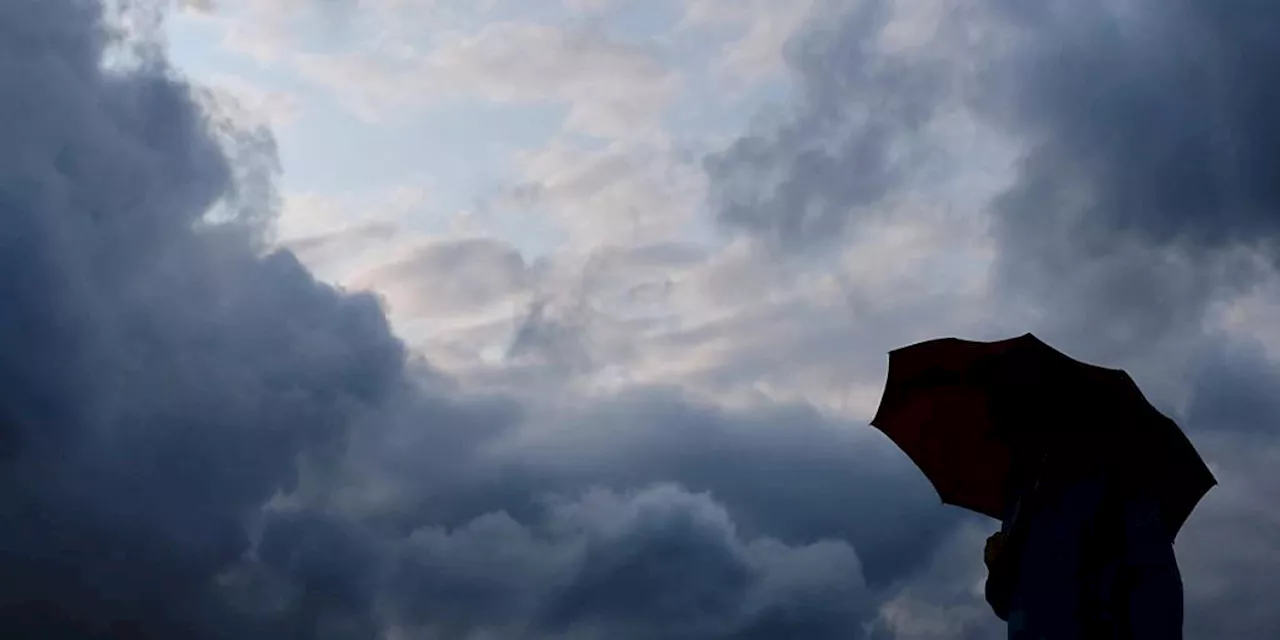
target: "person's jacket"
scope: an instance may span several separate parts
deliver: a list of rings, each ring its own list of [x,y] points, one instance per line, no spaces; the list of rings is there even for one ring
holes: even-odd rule
[[[1044,494],[1034,494],[1023,497],[1022,505],[1013,505],[1004,523],[1005,539],[1001,549],[991,567],[985,586],[985,598],[999,618],[1007,622],[1014,597],[1020,565],[1019,561],[1030,527],[1026,524],[1041,515],[1046,506],[1036,501]],[[1122,543],[1120,539],[1121,530],[1118,498],[1108,491],[1094,517],[1094,535],[1086,537],[1084,546],[1085,556],[1091,560],[1090,566],[1081,566],[1082,583],[1094,582],[1109,564],[1114,564]]]
[[[1013,640],[1024,638],[1159,638],[1181,638],[1182,608],[1181,586],[1170,541],[1152,505],[1108,479],[1106,475],[1088,474],[1072,479],[1051,480],[1023,497],[1021,506],[1013,506],[1006,518],[1006,540],[992,567],[986,586],[986,598],[997,616],[1009,623],[1009,637]]]

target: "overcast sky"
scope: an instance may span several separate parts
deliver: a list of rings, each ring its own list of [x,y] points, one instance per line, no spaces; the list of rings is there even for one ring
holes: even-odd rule
[[[918,471],[867,422],[880,396],[889,349],[935,336],[997,339],[1031,331],[1078,358],[1129,370],[1157,406],[1180,421],[1220,479],[1178,538],[1190,639],[1280,636],[1280,394],[1280,46],[1280,5],[1259,0],[191,0],[182,1],[0,0],[0,488],[1,636],[61,639],[138,638],[565,640],[990,639],[1004,631],[982,598],[982,540],[997,524],[942,504]]]

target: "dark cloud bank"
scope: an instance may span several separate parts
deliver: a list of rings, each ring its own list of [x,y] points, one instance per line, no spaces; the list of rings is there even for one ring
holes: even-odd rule
[[[995,130],[1016,136],[1025,146],[1014,184],[992,202],[991,229],[999,250],[994,278],[1004,305],[995,315],[1029,317],[1032,329],[1083,358],[1138,367],[1153,388],[1179,391],[1156,399],[1175,413],[1221,470],[1222,483],[1179,539],[1188,599],[1187,637],[1268,637],[1280,634],[1280,617],[1269,606],[1280,565],[1280,509],[1271,497],[1280,481],[1274,462],[1280,449],[1280,366],[1257,345],[1204,328],[1215,304],[1275,283],[1280,256],[1280,110],[1280,42],[1271,33],[1280,20],[1280,4],[1256,0],[1138,0],[1129,2],[980,0],[954,3],[937,48],[976,33],[965,58],[938,54],[938,50],[891,56],[875,53],[871,38],[890,17],[890,2],[859,2],[850,22],[829,21],[791,49],[792,66],[799,72],[800,108],[787,124],[746,136],[707,163],[719,186],[720,220],[729,228],[762,238],[785,254],[821,251],[912,180],[913,156],[900,152],[920,137],[921,123],[948,109],[965,108]]]
[[[403,350],[374,299],[318,284],[290,253],[264,250],[273,161],[270,136],[215,117],[161,57],[108,73],[99,60],[112,41],[97,4],[86,0],[3,0],[0,7],[0,472],[5,475],[0,503],[0,636],[19,638],[689,638],[995,637],[994,618],[968,614],[946,630],[899,631],[876,616],[879,605],[909,590],[937,606],[976,611],[977,559],[957,565],[946,543],[966,517],[941,508],[923,480],[886,444],[801,406],[737,415],[663,389],[638,390],[588,406],[470,396]],[[1193,352],[1193,427],[1241,462],[1228,477],[1253,486],[1280,485],[1259,452],[1275,451],[1274,363],[1194,330],[1216,286],[1249,287],[1261,268],[1236,268],[1229,252],[1248,246],[1270,252],[1277,220],[1272,72],[1279,60],[1264,28],[1280,15],[1266,3],[1140,2],[1122,19],[1091,3],[993,3],[980,13],[1013,33],[1035,34],[975,83],[989,89],[969,101],[991,119],[1038,143],[996,211],[1005,287],[1058,313],[1052,329],[1084,348],[1107,349],[1095,325],[1137,323],[1149,347],[1176,342]],[[712,163],[725,223],[801,249],[854,223],[844,213],[873,205],[902,184],[909,168],[888,151],[953,94],[950,68],[879,59],[861,48],[880,26],[875,4],[866,4],[798,42],[792,61],[808,92],[795,120],[772,136],[748,136]],[[1280,562],[1270,543],[1276,507],[1250,511],[1243,498],[1202,518],[1252,544],[1250,557],[1203,550],[1223,536],[1200,533],[1193,572],[1236,571],[1231,580],[1192,592],[1190,629],[1195,637],[1266,637],[1280,628],[1266,600]],[[840,104],[859,100],[887,108],[851,127]]]

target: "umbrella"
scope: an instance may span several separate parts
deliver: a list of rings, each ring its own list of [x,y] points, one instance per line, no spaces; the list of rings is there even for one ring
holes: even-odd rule
[[[943,502],[1000,519],[1005,512],[1005,502],[1015,462],[1008,435],[1052,439],[1054,455],[1087,457],[1084,452],[1143,485],[1159,504],[1171,532],[1175,535],[1198,502],[1217,481],[1177,424],[1153,407],[1127,373],[1076,361],[1030,334],[1005,340],[985,343],[944,337],[890,351],[887,381],[881,402],[872,424],[896,443],[930,480]]]

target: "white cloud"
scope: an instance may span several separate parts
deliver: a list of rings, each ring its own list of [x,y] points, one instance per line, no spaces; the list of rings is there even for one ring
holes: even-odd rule
[[[496,0],[459,1],[455,0],[181,0],[179,18],[199,22],[221,35],[224,49],[270,65],[287,63],[290,57],[303,51],[366,50],[380,47],[384,48],[418,35],[421,30],[448,28],[471,23],[491,10]]]
[[[279,242],[292,242],[354,229],[369,223],[403,224],[413,212],[431,205],[430,189],[420,185],[404,185],[370,194],[323,194],[316,192],[296,192],[285,194],[282,211],[275,223],[276,236]]]
[[[854,236],[854,243],[832,259],[812,264],[779,263],[762,245],[741,241],[718,249],[670,241],[599,246],[583,254],[561,253],[529,265],[510,247],[492,240],[429,241],[387,256],[361,275],[347,280],[382,293],[399,328],[434,361],[470,381],[525,391],[547,383],[545,367],[556,366],[555,379],[585,391],[617,389],[619,385],[674,385],[721,403],[743,407],[799,401],[857,419],[866,419],[879,399],[886,347],[944,335],[992,338],[1015,330],[1013,318],[996,318],[985,269],[993,254],[984,227],[972,218],[933,208],[904,206],[894,217],[868,221]],[[573,359],[529,361],[531,379],[501,355],[521,341],[521,331],[536,331],[537,340],[552,340],[556,354]]]
[[[325,194],[315,192],[293,192],[284,194],[281,210],[273,224],[273,235],[275,243],[291,250],[312,270],[323,279],[347,286],[360,286],[350,281],[354,275],[384,263],[398,252],[421,242],[424,234],[414,230],[413,220],[424,209],[431,206],[430,192],[422,186],[404,186],[379,192],[359,194],[353,193]]]
[[[572,11],[584,13],[595,13],[607,10],[616,4],[616,0],[562,0],[563,5]]]
[[[294,59],[301,74],[335,91],[369,118],[400,109],[471,100],[515,104],[548,103],[568,105],[567,129],[614,139],[652,132],[659,127],[661,114],[679,88],[679,75],[663,63],[653,50],[612,39],[600,31],[573,27],[509,22],[489,24],[475,33],[438,33],[434,46],[425,52],[409,47],[382,53],[306,54]]]
[[[750,243],[731,246],[702,264],[677,275],[668,305],[677,320],[646,338],[623,364],[638,383],[678,383],[724,402],[751,404],[800,401],[856,418],[867,419],[879,398],[886,345],[906,344],[944,334],[977,336],[1002,330],[989,308],[982,229],[943,217],[917,215],[888,222],[868,224],[838,260],[791,266],[777,263],[769,253]]]
[[[387,298],[391,315],[415,320],[428,319],[446,323],[464,321],[499,304],[502,312],[510,314],[512,297],[529,289],[533,279],[522,257],[510,246],[497,241],[478,238],[463,239],[431,239],[404,249],[388,258],[385,262],[349,278],[350,284],[363,289],[376,289]]]
[[[292,124],[302,107],[298,97],[290,92],[257,84],[241,76],[223,73],[206,77],[205,81],[210,88],[235,100],[244,111],[253,125],[268,125],[277,131]]]
[[[681,24],[686,28],[729,30],[733,35],[720,53],[714,65],[720,72],[738,80],[754,80],[781,73],[784,68],[783,48],[808,20],[817,5],[816,0],[690,0],[686,5]]]
[[[517,186],[507,192],[496,206],[514,209],[529,208],[548,212],[556,226],[567,235],[571,250],[584,251],[602,245],[647,243],[685,237],[697,214],[703,210],[706,195],[705,174],[697,163],[681,158],[670,149],[660,145],[617,141],[594,148],[585,147],[561,138],[553,141],[547,148],[516,155]]]

